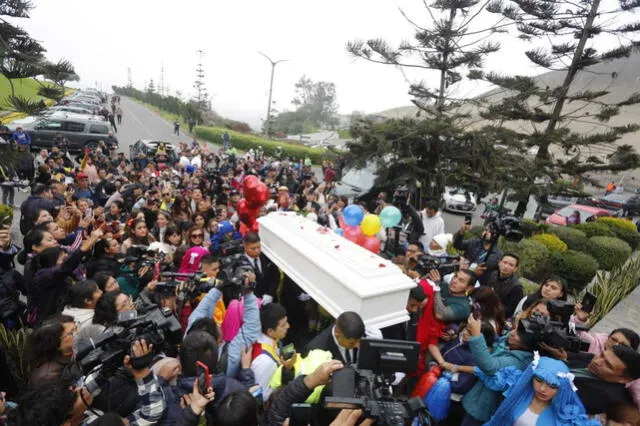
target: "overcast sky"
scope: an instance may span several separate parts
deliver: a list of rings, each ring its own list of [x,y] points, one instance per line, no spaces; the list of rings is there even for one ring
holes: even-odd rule
[[[173,1],[129,0],[90,1],[85,0],[37,0],[30,20],[20,20],[20,24],[47,48],[48,59],[68,58],[74,65],[81,78],[80,87],[101,86],[106,90],[113,84],[126,85],[127,67],[131,68],[134,86],[141,88],[151,77],[159,84],[161,65],[165,68],[165,84],[172,94],[177,90],[192,96],[198,49],[205,50],[206,85],[213,98],[213,108],[225,117],[246,121],[257,128],[266,113],[270,65],[257,51],[262,51],[275,59],[289,59],[276,67],[274,98],[278,110],[292,109],[290,102],[294,95],[294,84],[304,74],[314,80],[335,82],[340,113],[347,114],[357,110],[372,113],[409,104],[408,82],[400,71],[390,66],[373,64],[350,56],[345,49],[346,41],[358,39],[381,38],[395,43],[412,38],[412,28],[399,12],[400,7],[417,22],[427,24],[429,17],[420,0],[341,0],[305,1],[297,0],[246,0],[224,1],[189,0]],[[534,73],[523,54],[523,44],[512,39],[503,44],[503,50],[486,61],[489,68],[509,72]],[[428,72],[406,74],[409,80],[423,79],[437,85],[437,75]],[[472,84],[464,87],[464,92],[481,90]]]

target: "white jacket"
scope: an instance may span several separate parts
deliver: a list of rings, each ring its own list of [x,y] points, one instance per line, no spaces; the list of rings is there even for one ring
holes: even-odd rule
[[[66,306],[62,313],[64,315],[68,315],[73,317],[79,331],[86,326],[91,324],[94,316],[94,309],[74,308],[76,307]]]
[[[430,243],[434,236],[445,232],[444,221],[439,211],[432,217],[428,217],[424,211],[419,211],[421,217],[424,229],[424,233],[419,240],[422,244],[425,250],[427,250]]]

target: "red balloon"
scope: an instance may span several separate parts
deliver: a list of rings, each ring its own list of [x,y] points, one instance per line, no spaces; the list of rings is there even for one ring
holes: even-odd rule
[[[243,187],[243,192],[255,188],[260,182],[260,180],[254,175],[248,175],[246,176],[245,176],[242,183]]]
[[[248,199],[249,207],[253,208],[257,208],[259,209],[268,201],[269,197],[269,191],[267,186],[263,183],[259,183],[251,192],[252,199]]]
[[[361,246],[374,253],[379,253],[381,248],[381,244],[379,239],[375,236],[365,236],[365,237],[361,245]]]
[[[364,234],[359,226],[345,226],[343,234],[344,238],[357,244],[361,245],[364,240]]]
[[[338,219],[339,227],[344,230],[344,228],[345,230],[347,225],[345,224],[344,219],[341,213],[338,217]]]

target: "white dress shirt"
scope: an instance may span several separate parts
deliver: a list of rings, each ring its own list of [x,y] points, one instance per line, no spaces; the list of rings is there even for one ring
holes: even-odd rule
[[[272,377],[279,365],[268,355],[264,354],[260,354],[252,361],[251,365],[257,384],[262,388],[263,394],[263,398],[266,402],[273,390],[269,384]],[[272,346],[276,348],[276,352],[280,355],[280,349],[275,341],[263,333],[257,339],[258,344],[259,343]]]
[[[335,335],[335,324],[332,328],[331,333],[335,343],[338,348],[345,363],[346,365],[347,357],[346,352],[349,351],[350,361],[351,359],[351,365],[355,365],[357,360],[354,359],[354,350],[352,349],[347,349],[341,346],[338,341]]]

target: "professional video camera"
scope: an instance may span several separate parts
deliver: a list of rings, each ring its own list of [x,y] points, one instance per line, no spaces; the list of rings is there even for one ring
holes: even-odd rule
[[[244,247],[242,239],[233,239],[228,241],[221,243],[217,254],[219,257],[223,258],[244,253]]]
[[[147,246],[143,245],[133,245],[126,251],[125,263],[135,262],[135,266],[134,271],[146,266],[153,267],[157,263],[162,261],[164,257],[164,252],[152,250]]]
[[[84,339],[79,342],[76,358],[83,372],[87,374],[95,369],[101,369],[104,374],[109,374],[122,366],[125,355],[130,355],[130,350],[133,343],[138,340],[145,340],[148,344],[152,344],[155,351],[161,351],[163,344],[176,345],[181,342],[182,330],[179,322],[168,308],[161,308],[146,299],[144,295],[140,295],[142,302],[140,306],[144,315],[138,316],[137,311],[124,312],[119,314],[117,327],[112,332],[108,332],[95,339]]]
[[[395,188],[392,199],[392,204],[401,210],[404,215],[405,211],[407,205],[410,194],[410,190],[408,185],[399,185]]]
[[[574,305],[560,300],[548,301],[547,307],[552,317],[547,317],[537,314],[533,315],[527,319],[519,320],[517,332],[523,343],[528,347],[535,350],[539,349],[540,343],[544,343],[553,348],[562,348],[571,352],[587,351],[589,346],[587,342],[583,342],[577,334],[578,330],[586,330],[586,327],[579,324],[574,324],[570,322],[571,315],[574,311]]]
[[[157,283],[155,291],[161,293],[170,294],[174,294],[177,288],[180,284],[184,284],[183,288],[187,298],[194,298],[203,293],[207,292],[213,288],[215,284],[212,280],[203,281],[204,274],[200,272],[196,273],[161,272],[161,276],[163,280]]]
[[[413,418],[420,413],[428,417],[425,407],[420,398],[414,398],[408,401],[397,399],[392,396],[391,384],[393,380],[393,373],[400,372],[411,373],[417,369],[419,346],[417,342],[394,340],[372,339],[362,339],[360,345],[357,369],[349,366],[332,373],[331,396],[325,396],[323,402],[325,409],[330,409],[346,407],[362,409],[366,418],[376,418],[376,425],[401,426],[410,424]]]
[[[521,230],[521,220],[514,216],[501,214],[497,212],[491,212],[485,221],[485,225],[491,233],[492,240],[496,241],[501,235],[508,241],[515,242],[519,242],[524,236]]]
[[[437,269],[441,277],[456,272],[459,268],[459,262],[460,256],[458,255],[453,256],[437,257],[425,254],[423,254],[418,258],[415,270],[422,276],[426,275],[430,270]]]

